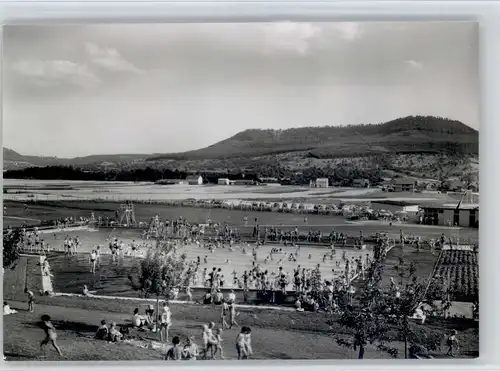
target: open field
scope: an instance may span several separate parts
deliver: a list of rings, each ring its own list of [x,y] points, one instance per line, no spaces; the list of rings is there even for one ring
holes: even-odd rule
[[[49,201],[79,200],[122,201],[128,200],[139,201],[153,201],[199,199],[236,200],[289,201],[319,203],[337,203],[343,200],[348,201],[377,201],[390,200],[409,203],[458,202],[460,196],[448,194],[432,193],[412,193],[408,192],[388,193],[376,188],[344,188],[340,187],[320,188],[312,188],[305,186],[231,186],[209,185],[198,186],[182,185],[156,185],[151,183],[115,182],[54,181],[4,179],[4,188],[9,192],[4,194],[4,199],[24,201],[31,199]]]
[[[436,279],[444,280],[445,285],[449,287],[451,299],[472,302],[478,299],[479,281],[479,270],[477,253],[472,251],[456,250],[443,251],[437,264],[437,268],[435,274]]]

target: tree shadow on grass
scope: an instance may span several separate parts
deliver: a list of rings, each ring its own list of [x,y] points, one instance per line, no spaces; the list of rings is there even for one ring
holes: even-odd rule
[[[98,327],[97,325],[89,324],[81,322],[69,321],[52,321],[55,328],[60,331],[71,331],[80,336],[88,337],[89,334],[93,334],[97,331]],[[41,328],[42,324],[39,320],[38,322],[29,322],[23,323],[28,326],[37,328]]]
[[[13,352],[4,352],[4,356],[8,359],[5,360],[10,361],[17,361],[29,359],[31,359],[33,358],[27,355],[23,355],[19,353]]]

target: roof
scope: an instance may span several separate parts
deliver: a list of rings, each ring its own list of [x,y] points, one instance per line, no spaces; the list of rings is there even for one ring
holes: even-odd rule
[[[317,178],[316,181],[326,181],[329,179],[327,178]]]
[[[358,178],[359,179],[354,179],[353,182],[356,183],[368,182],[369,181],[368,179],[364,179]]]
[[[446,184],[450,187],[464,187],[464,183],[462,181],[458,180],[451,180],[446,182]]]
[[[186,179],[187,180],[197,180],[202,176],[196,175],[189,175],[191,176],[187,176]]]
[[[157,180],[155,183],[159,184],[164,183],[177,183],[185,181],[181,179],[159,179],[161,180]]]
[[[423,209],[439,209],[454,210],[457,208],[458,202],[455,204],[437,204],[421,205],[420,208]],[[461,204],[459,208],[459,210],[470,210],[479,209],[479,204]]]
[[[413,185],[415,182],[415,181],[410,179],[404,178],[397,178],[394,180],[394,184],[398,184],[402,185],[409,184]]]

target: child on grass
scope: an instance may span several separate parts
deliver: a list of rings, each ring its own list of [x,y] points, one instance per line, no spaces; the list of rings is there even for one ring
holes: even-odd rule
[[[220,358],[224,360],[224,356],[222,342],[223,344],[222,333],[223,332],[222,328],[218,328],[216,331],[216,338],[217,342],[216,344],[214,353],[212,358],[215,359],[216,354],[219,353],[220,353]]]
[[[246,335],[249,330],[250,330],[248,326],[243,326],[240,332],[237,336],[236,341],[236,348],[238,356],[238,360],[245,359],[247,359],[248,355],[246,344]]]
[[[35,302],[34,293],[30,290],[27,289],[29,288],[25,288],[25,293],[27,294],[28,298],[28,308],[29,312],[34,312],[34,306]]]
[[[163,342],[168,342],[168,338],[169,330],[171,326],[171,312],[167,302],[164,302],[161,314],[160,321],[160,340]]]
[[[45,339],[41,342],[40,347],[42,349],[50,342],[59,355],[62,356],[62,354],[61,350],[57,344],[56,340],[57,336],[55,328],[51,322],[51,319],[49,315],[43,315],[41,316],[42,324],[41,326],[44,331],[46,335]]]

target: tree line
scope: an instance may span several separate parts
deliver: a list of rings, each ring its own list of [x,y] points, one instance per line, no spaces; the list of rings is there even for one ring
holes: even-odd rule
[[[128,170],[115,169],[105,171],[101,169],[91,170],[84,170],[78,167],[66,166],[31,167],[20,170],[9,170],[4,173],[4,179],[24,179],[57,180],[106,181],[153,182],[163,179],[184,179],[190,175],[198,174],[202,176],[205,183],[216,184],[219,178],[228,178],[232,180],[242,179],[257,180],[263,177],[275,177],[284,184],[307,184],[317,178],[328,178],[330,183],[348,186],[352,185],[355,179],[368,179],[372,185],[382,181],[382,170],[377,168],[373,169],[366,169],[353,166],[352,167],[342,166],[321,168],[313,166],[305,169],[301,172],[296,172],[278,165],[272,166],[255,166],[250,172],[236,171],[205,171],[197,172],[174,169],[159,169],[150,167]]]

